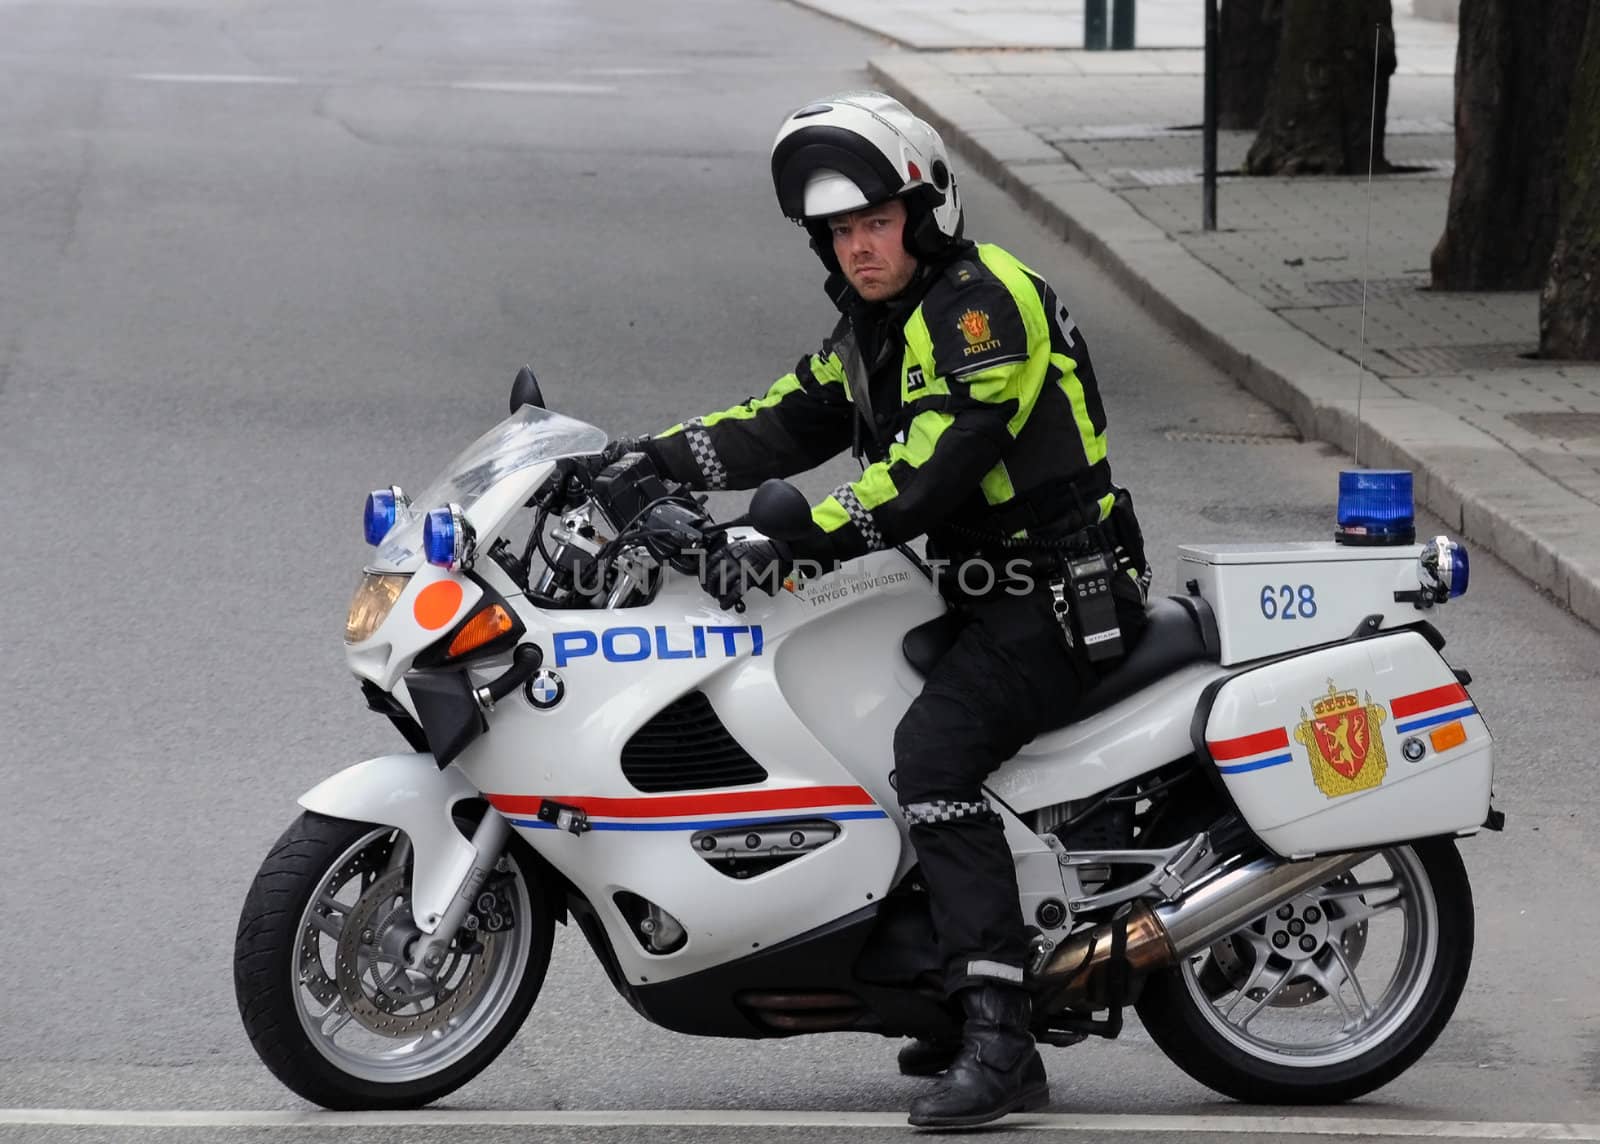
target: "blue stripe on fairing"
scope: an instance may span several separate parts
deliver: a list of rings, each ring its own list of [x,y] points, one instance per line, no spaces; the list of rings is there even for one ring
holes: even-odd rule
[[[1243,773],[1284,764],[1292,761],[1292,754],[1282,754],[1245,763],[1218,767],[1219,772],[1225,774]]]
[[[1443,723],[1458,720],[1476,714],[1476,708],[1472,705],[1460,708],[1397,725],[1395,729],[1398,734],[1421,729]]]
[[[664,822],[626,822],[592,821],[588,824],[594,831],[674,831],[733,828],[762,825],[772,825],[805,820],[792,815],[774,818],[678,821]],[[819,814],[814,817],[835,821],[884,819],[889,816],[881,810]],[[554,829],[556,824],[535,819],[509,819],[512,825],[534,829]]]

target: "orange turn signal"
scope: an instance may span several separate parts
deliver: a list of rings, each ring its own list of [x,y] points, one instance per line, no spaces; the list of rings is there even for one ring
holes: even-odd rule
[[[452,658],[466,654],[487,644],[514,629],[515,621],[501,604],[492,604],[473,615],[463,626],[451,642],[447,654]]]
[[[1465,743],[1467,736],[1463,725],[1459,720],[1444,725],[1431,732],[1430,739],[1435,752],[1442,752]]]

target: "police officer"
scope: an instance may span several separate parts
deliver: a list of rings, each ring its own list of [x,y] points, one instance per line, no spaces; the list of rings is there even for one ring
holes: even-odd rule
[[[928,535],[930,551],[957,573],[948,592],[966,620],[897,728],[894,746],[897,791],[928,892],[948,990],[966,1013],[960,1045],[912,1042],[900,1052],[903,1073],[944,1076],[939,1088],[912,1103],[911,1124],[944,1127],[980,1124],[1048,1101],[1046,1076],[1031,1034],[1025,963],[1028,951],[1012,856],[981,782],[1037,733],[1067,723],[1077,696],[1101,671],[1061,610],[1063,552],[1122,549],[1112,593],[1124,641],[1134,638],[1144,616],[1129,503],[1119,501],[1106,460],[1106,417],[1082,335],[1050,286],[1005,250],[964,240],[962,204],[945,147],[935,129],[884,93],[848,92],[799,109],[781,127],[770,158],[777,195],[785,214],[805,227],[829,275],[826,289],[843,316],[829,338],[758,399],[675,426],[657,437],[613,443],[606,457],[642,450],[665,475],[699,489],[738,489],[809,469],[851,446],[865,468],[813,508],[814,535],[791,545],[773,541],[728,544],[707,564],[706,587],[729,604],[739,595],[738,574],[770,589],[795,558],[833,563]],[[1020,558],[1040,575],[1003,583],[993,570]]]

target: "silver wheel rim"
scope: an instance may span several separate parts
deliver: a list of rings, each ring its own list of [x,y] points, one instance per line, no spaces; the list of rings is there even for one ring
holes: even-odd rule
[[[393,965],[380,954],[358,960],[351,956],[353,935],[345,931],[351,916],[376,920],[366,928],[396,934],[409,920],[409,878],[397,876],[409,847],[401,844],[402,863],[390,862],[397,836],[393,830],[374,830],[356,841],[327,868],[300,917],[298,951],[290,972],[296,1012],[308,1040],[320,1055],[350,1076],[377,1083],[398,1084],[430,1078],[455,1065],[480,1045],[498,1026],[511,1007],[531,956],[532,936],[531,897],[519,866],[504,856],[495,869],[511,874],[506,892],[511,901],[513,925],[502,933],[482,935],[483,952],[474,954],[460,950],[465,929],[440,970],[441,988],[417,990],[418,1000],[382,993],[382,976]],[[375,890],[389,900],[377,909],[370,893]]]
[[[1180,972],[1191,999],[1207,1023],[1228,1042],[1258,1060],[1295,1068],[1326,1067],[1355,1059],[1385,1041],[1415,1012],[1427,989],[1437,957],[1439,926],[1437,902],[1422,862],[1410,847],[1398,847],[1380,852],[1351,872],[1295,899],[1180,963]]]

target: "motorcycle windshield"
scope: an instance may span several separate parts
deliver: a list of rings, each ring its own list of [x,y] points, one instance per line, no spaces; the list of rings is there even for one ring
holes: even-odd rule
[[[494,486],[509,476],[538,464],[563,457],[594,454],[607,444],[607,434],[595,426],[534,406],[524,406],[475,441],[404,511],[377,550],[377,567],[400,571],[420,558],[423,523],[428,511],[454,502],[467,512]]]

